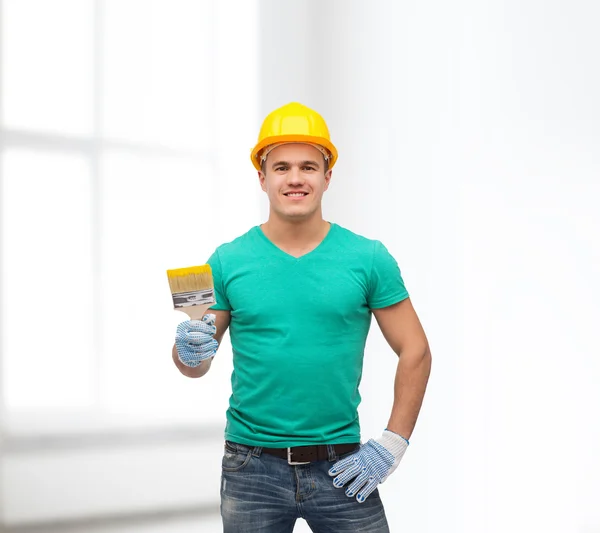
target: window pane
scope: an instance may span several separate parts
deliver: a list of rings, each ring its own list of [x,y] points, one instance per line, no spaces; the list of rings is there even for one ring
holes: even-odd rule
[[[91,403],[92,385],[92,325],[93,321],[92,290],[90,172],[86,160],[78,156],[45,154],[27,150],[7,150],[3,158],[1,202],[2,228],[2,336],[4,393],[8,409],[82,407]]]
[[[104,133],[111,138],[158,143],[185,149],[206,150],[210,139],[213,76],[211,70],[212,43],[211,32],[211,0],[107,0],[105,4],[104,97]]]
[[[9,127],[40,130],[70,134],[90,134],[92,130],[93,108],[93,0],[3,0],[2,27],[0,33],[3,37],[1,58],[3,71],[1,92],[5,124]]]
[[[178,159],[140,157],[116,152],[108,155],[104,164],[103,193],[103,252],[104,364],[106,371],[106,396],[111,414],[126,415],[134,413],[168,419],[198,417],[201,412],[203,421],[223,421],[228,384],[227,364],[214,365],[220,369],[200,381],[183,377],[172,363],[171,354],[176,325],[187,318],[182,312],[174,311],[166,273],[167,269],[203,264],[214,250],[220,237],[217,226],[219,218],[212,169],[201,164]]]

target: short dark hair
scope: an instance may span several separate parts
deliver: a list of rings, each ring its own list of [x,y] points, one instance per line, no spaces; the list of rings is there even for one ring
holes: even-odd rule
[[[324,173],[328,173],[327,172],[329,169],[329,159],[325,159],[324,155]],[[266,159],[263,161],[262,162],[261,167],[261,171],[262,171],[264,175],[266,172]]]

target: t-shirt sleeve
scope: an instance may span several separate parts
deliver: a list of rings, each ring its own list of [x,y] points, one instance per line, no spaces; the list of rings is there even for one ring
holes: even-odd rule
[[[207,262],[210,266],[212,271],[216,304],[209,308],[213,310],[223,310],[230,311],[231,307],[224,289],[224,283],[222,267],[218,249],[210,257]]]
[[[375,241],[373,253],[373,260],[370,278],[370,283],[368,299],[367,303],[370,309],[377,309],[387,307],[397,303],[409,297],[409,295],[405,287],[398,264],[394,258],[380,241]]]

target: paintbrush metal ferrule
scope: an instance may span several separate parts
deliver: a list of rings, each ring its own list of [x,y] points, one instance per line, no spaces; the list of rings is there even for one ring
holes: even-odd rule
[[[213,289],[206,289],[199,291],[191,291],[172,294],[174,308],[177,309],[208,304],[213,306],[216,302]]]

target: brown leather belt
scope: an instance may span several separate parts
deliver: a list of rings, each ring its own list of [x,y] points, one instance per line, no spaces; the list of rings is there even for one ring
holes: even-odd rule
[[[328,445],[310,445],[308,446],[301,446],[286,448],[262,448],[262,452],[282,458],[287,460],[289,465],[304,464],[316,461],[329,460]],[[333,445],[333,449],[338,457],[342,455],[353,451],[358,448],[359,443],[353,443],[351,444],[339,444]]]

